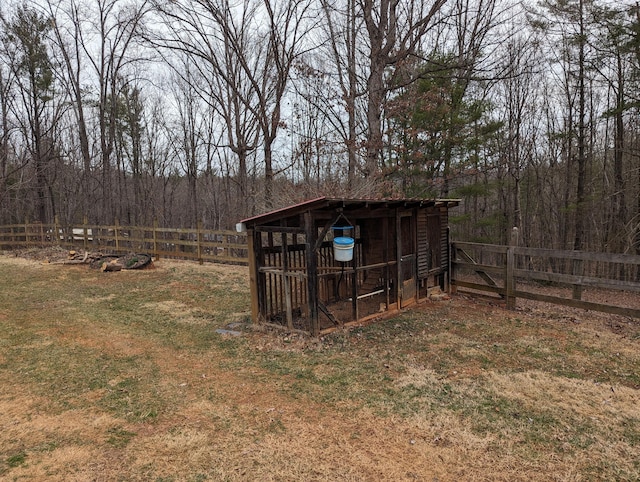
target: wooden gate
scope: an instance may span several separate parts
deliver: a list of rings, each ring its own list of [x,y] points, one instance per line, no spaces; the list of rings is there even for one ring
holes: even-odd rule
[[[400,215],[400,219],[399,228],[400,232],[399,241],[399,260],[400,300],[401,308],[410,305],[416,301],[417,287],[417,268],[416,245],[416,227],[415,218],[412,212],[405,212]]]

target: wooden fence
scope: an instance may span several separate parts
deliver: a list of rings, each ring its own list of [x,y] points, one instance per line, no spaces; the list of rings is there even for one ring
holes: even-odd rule
[[[451,285],[453,290],[460,288],[496,294],[504,300],[508,308],[514,309],[517,298],[534,300],[620,315],[640,318],[640,256],[632,255],[582,252],[481,244],[475,243],[453,242],[452,247]]]
[[[121,226],[118,222],[111,226],[105,226],[85,224],[64,226],[57,223],[51,224],[30,223],[0,226],[0,248],[7,249],[31,247],[59,246],[71,249],[81,249],[116,254],[133,252],[146,253],[158,258],[163,257],[196,260],[201,263],[205,261],[240,264],[248,264],[248,252],[246,234],[229,231],[220,231],[197,229],[148,227]]]
[[[505,301],[508,308],[515,308],[517,298],[528,299],[640,318],[640,256],[633,255],[579,252],[460,242],[451,242],[451,279],[452,290],[463,289],[495,294]],[[117,222],[111,226],[83,224],[77,225],[26,223],[0,226],[0,249],[55,246],[112,253],[145,252],[157,258],[163,257],[240,264],[248,264],[248,250],[246,233],[197,229],[122,226]],[[604,291],[609,295],[606,303],[593,295]]]

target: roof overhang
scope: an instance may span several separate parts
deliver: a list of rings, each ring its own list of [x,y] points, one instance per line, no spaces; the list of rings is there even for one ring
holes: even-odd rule
[[[418,199],[414,198],[396,199],[347,199],[320,197],[283,208],[245,219],[236,225],[236,229],[240,232],[258,225],[264,225],[309,211],[321,210],[328,211],[334,211],[340,209],[347,211],[359,209],[381,209],[437,207],[454,207],[460,204],[461,199]]]

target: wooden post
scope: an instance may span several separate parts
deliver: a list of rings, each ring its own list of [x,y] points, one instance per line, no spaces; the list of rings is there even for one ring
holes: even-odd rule
[[[584,275],[584,261],[581,259],[573,259],[572,266],[572,275],[580,277],[581,280]],[[573,285],[572,292],[572,298],[575,300],[581,300],[582,293],[583,289],[582,285],[578,283]]]
[[[396,309],[400,311],[401,305],[401,298],[403,295],[403,284],[402,261],[402,247],[401,224],[401,217],[400,210],[396,208],[396,231],[395,235],[396,245],[396,259],[397,277],[396,290],[397,294],[396,299]]]
[[[352,280],[352,287],[351,291],[352,301],[352,320],[356,322],[359,318],[358,295],[358,274],[357,269],[358,265],[357,258],[357,251],[356,238],[355,225],[352,230],[354,230],[353,235],[354,242],[352,264],[353,269]]]
[[[446,246],[447,266],[446,272],[441,275],[441,279],[440,284],[441,290],[448,293],[451,293],[450,283],[451,265],[451,253],[450,232],[450,228],[447,224],[446,231]],[[442,221],[442,215],[440,215],[441,223]]]
[[[516,300],[514,293],[516,287],[515,272],[515,249],[518,244],[518,228],[514,227],[512,230],[510,240],[510,244],[507,248],[506,257],[505,290],[506,305],[507,309],[515,310]]]
[[[55,237],[55,242],[54,242],[56,245],[60,245],[60,227],[59,216],[55,214],[54,219],[54,231],[52,235],[52,241],[53,241],[53,237]]]
[[[197,230],[196,234],[197,242],[197,253],[198,261],[200,265],[203,265],[204,261],[202,257],[202,222],[198,220],[197,225]]]
[[[457,286],[453,282],[455,279],[455,265],[454,260],[457,256],[457,251],[454,244],[450,242],[450,237],[449,239],[448,246],[449,254],[448,252],[449,257],[448,261],[449,277],[449,294],[453,294],[457,293]],[[448,231],[451,228],[447,227]]]
[[[157,235],[158,223],[157,218],[154,218],[153,225],[153,253],[156,260],[160,260],[160,256],[158,252],[157,241]]]
[[[229,238],[227,235],[223,234],[222,236],[221,247],[222,251],[221,252],[221,256],[229,258],[233,256],[232,255],[230,247]],[[217,251],[215,255],[218,255]]]
[[[85,251],[87,251],[88,239],[88,230],[87,228],[88,220],[87,216],[84,216],[83,221],[83,247]]]
[[[304,214],[305,234],[305,250],[307,270],[307,286],[308,296],[310,333],[313,337],[317,337],[319,333],[318,306],[317,271],[317,254],[315,248],[317,233],[313,217],[309,210]]]
[[[114,234],[115,232],[115,251],[118,252],[119,252],[119,233],[118,235],[119,227],[119,223],[118,219],[115,219]]]
[[[282,263],[282,282],[284,286],[285,306],[287,327],[292,330],[293,328],[292,301],[291,294],[291,286],[289,272],[288,246],[287,239],[287,235],[284,231],[281,235]]]
[[[258,311],[260,315],[260,320],[267,318],[269,312],[267,296],[267,273],[260,273],[260,268],[264,266],[266,262],[266,255],[263,248],[263,233],[254,228],[252,239],[253,245],[253,261],[251,255],[248,262],[255,262],[256,280]]]
[[[389,251],[388,253],[389,245],[389,235],[388,231],[389,223],[389,219],[387,215],[383,219],[383,260],[385,264],[384,270],[385,288],[385,310],[388,311],[390,307],[390,281],[391,271],[389,267]]]
[[[28,239],[29,239],[28,235],[29,229],[29,225],[28,218],[25,218],[24,229],[24,244],[25,246],[28,245]]]
[[[257,270],[258,268],[258,258],[255,251],[255,238],[253,230],[247,230],[247,243],[248,251],[249,271],[250,292],[251,300],[251,311],[252,321],[257,324],[259,321],[259,304],[258,295],[259,291],[257,286],[258,282]]]

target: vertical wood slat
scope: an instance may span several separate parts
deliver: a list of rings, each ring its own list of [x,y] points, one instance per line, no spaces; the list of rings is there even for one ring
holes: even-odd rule
[[[160,256],[158,252],[158,245],[157,238],[158,222],[156,217],[153,222],[153,228],[152,232],[153,240],[153,254],[156,259],[160,259]],[[250,243],[249,238],[248,236],[247,240],[248,244]],[[251,255],[249,255],[249,259],[252,259]]]
[[[284,298],[283,279],[282,275],[278,274],[274,276],[276,280],[277,291],[278,313],[281,314],[285,312],[284,303]],[[283,253],[279,252],[276,254],[277,258],[277,266],[282,268],[282,254]]]
[[[514,270],[515,272],[514,262],[515,258],[514,251],[514,247],[508,247],[506,254],[505,279],[505,293],[506,307],[511,310],[515,309],[515,297],[514,295],[515,287]]]
[[[395,232],[396,240],[396,257],[397,261],[396,265],[397,271],[397,290],[396,309],[400,309],[401,305],[402,291],[403,284],[402,267],[402,249],[401,222],[401,217],[400,210],[396,208],[396,228]]]
[[[358,244],[356,243],[354,246],[354,253],[352,261],[353,268],[351,292],[352,302],[352,321],[358,320],[359,316],[358,291],[358,276],[360,276],[357,269],[358,264],[358,252],[357,248]],[[355,232],[354,237],[355,239]]]
[[[572,274],[579,277],[584,277],[584,261],[581,259],[574,259],[572,265]],[[583,289],[582,284],[574,284],[572,288],[572,299],[577,300],[581,300]]]
[[[417,273],[419,279],[423,279],[427,277],[428,272],[431,267],[430,263],[428,235],[427,210],[421,208],[417,213],[417,261],[418,269]]]
[[[506,255],[505,292],[506,305],[507,309],[515,310],[516,300],[514,292],[516,288],[515,273],[516,266],[515,265],[515,248],[517,248],[518,242],[518,229],[514,227],[511,233],[510,244],[507,248]]]
[[[55,239],[55,243],[56,245],[60,245],[60,224],[59,217],[57,214],[54,218],[54,230],[52,235],[52,239]]]
[[[282,269],[282,280],[284,287],[286,317],[287,327],[293,330],[292,302],[291,295],[291,289],[289,271],[289,258],[287,238],[287,234],[283,232],[281,240],[282,250],[282,260],[283,264]]]
[[[270,317],[276,314],[276,310],[274,304],[274,294],[273,277],[271,273],[267,273],[266,276],[268,290],[267,299],[267,304],[268,308],[267,315]],[[268,266],[272,266],[273,262],[272,258],[273,254],[269,252],[268,257]]]
[[[254,247],[254,232],[250,229],[247,233],[248,252],[249,260],[256,260],[249,263],[249,277],[251,301],[251,311],[252,321],[255,323],[259,323],[259,304],[258,289],[257,266],[257,259]],[[155,230],[154,232],[154,246],[155,244]]]
[[[389,221],[388,217],[383,217],[383,262],[386,264],[383,270],[385,281],[385,307],[387,311],[389,309],[390,301],[390,282],[389,278],[391,273],[388,265],[389,257]]]
[[[268,315],[273,316],[277,311],[277,307],[274,306],[274,288],[273,277],[271,273],[267,274],[268,286],[268,308],[269,306]],[[273,235],[269,232],[267,235],[267,246],[269,249],[267,256],[268,261],[266,266],[274,266],[275,261],[274,254],[272,250],[273,246]]]
[[[313,216],[309,210],[304,215],[305,234],[306,240],[305,246],[306,252],[307,278],[307,286],[309,313],[309,330],[312,336],[319,336],[318,303],[317,276],[317,253],[315,248],[317,233]]]
[[[115,223],[115,227],[114,231],[115,237],[115,249],[117,253],[119,250],[119,222],[116,218]],[[176,244],[176,248],[178,246],[177,242]]]
[[[255,273],[256,281],[255,283],[257,299],[258,319],[260,321],[265,317],[267,312],[266,293],[266,278],[263,273],[259,272],[260,268],[266,263],[264,251],[262,245],[262,236],[260,232],[254,231],[251,237],[252,239],[252,248],[254,253],[253,257],[249,257],[249,264],[255,264]],[[247,240],[250,238],[247,235]]]
[[[308,295],[308,279],[304,279],[304,286],[301,286],[301,294],[302,304],[308,306],[309,302]],[[299,263],[301,267],[306,267],[306,261],[304,248],[299,251],[298,257],[299,259]],[[301,242],[301,245],[304,246],[304,243]],[[305,240],[306,243],[306,237]]]
[[[83,222],[83,226],[82,231],[83,229],[83,247],[85,251],[87,250],[88,242],[88,230],[87,226],[88,222],[88,218],[84,215]]]
[[[202,230],[202,222],[198,220],[197,225],[196,237],[197,249],[197,259],[200,265],[201,265],[205,262],[204,261],[202,257],[202,246],[203,238],[202,240],[203,235]]]
[[[440,213],[439,217],[440,219],[440,267],[443,269],[448,269],[449,263],[449,236],[448,213],[448,209],[443,209]]]

